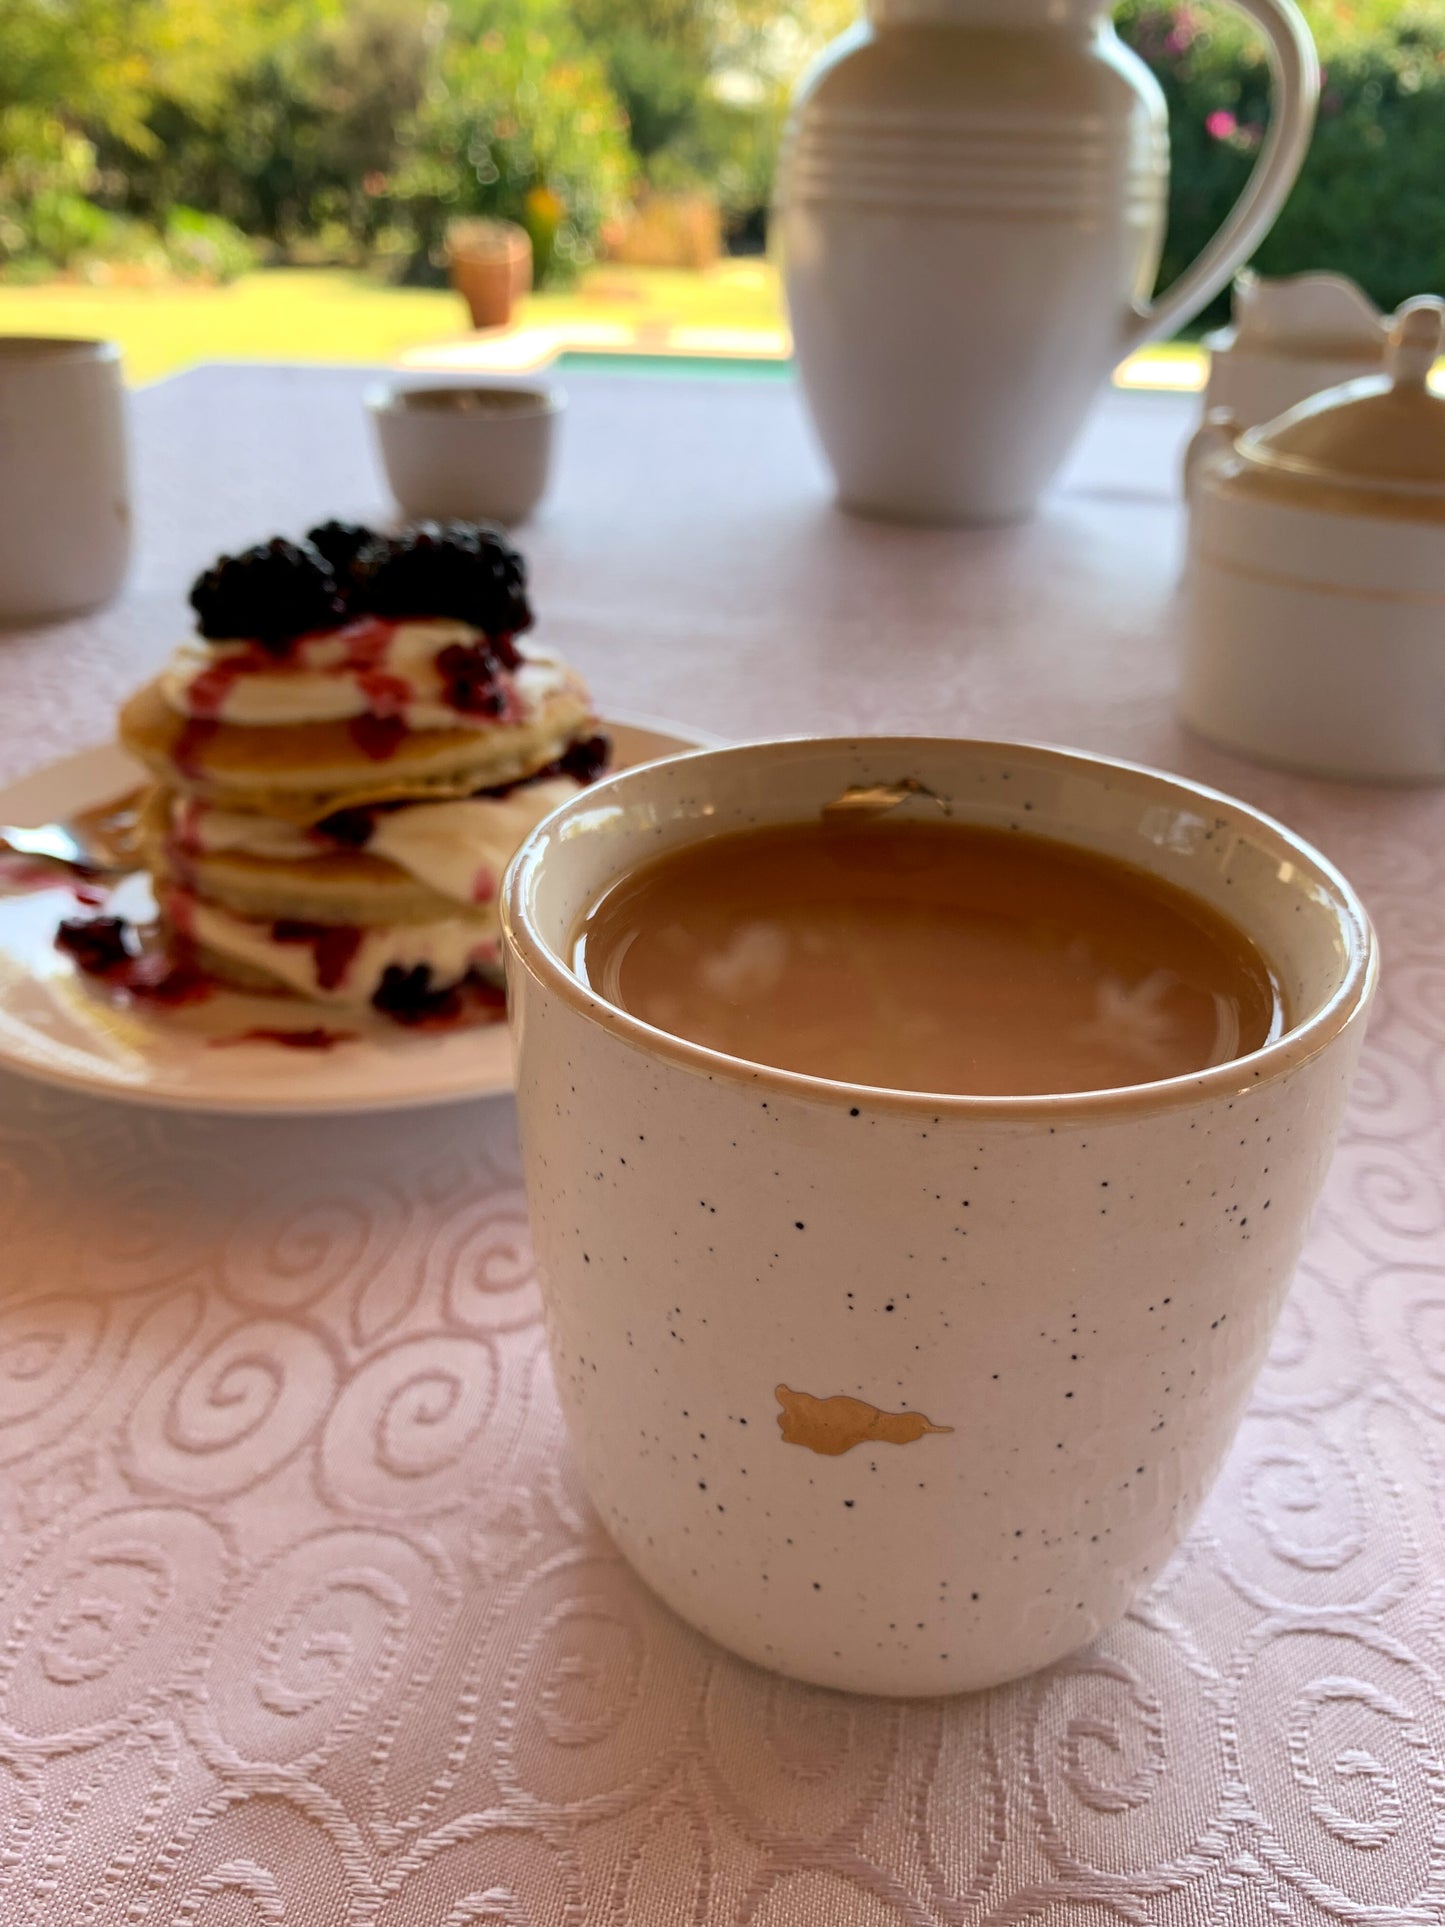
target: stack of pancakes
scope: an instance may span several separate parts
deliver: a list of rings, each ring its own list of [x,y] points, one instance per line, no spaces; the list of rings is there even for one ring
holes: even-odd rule
[[[559,660],[515,640],[530,623],[521,561],[495,530],[449,523],[387,538],[333,524],[314,531],[306,546],[278,541],[218,563],[192,590],[201,629],[122,710],[121,739],[156,778],[143,809],[142,845],[164,922],[214,976],[246,989],[288,990],[340,1006],[373,1006],[403,1019],[428,1013],[470,980],[498,981],[498,885],[508,858],[535,823],[597,774],[607,756],[584,685]]]

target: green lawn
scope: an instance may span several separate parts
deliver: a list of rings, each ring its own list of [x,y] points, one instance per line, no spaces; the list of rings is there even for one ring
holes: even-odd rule
[[[459,323],[456,299],[447,291],[390,289],[341,271],[275,270],[246,276],[229,287],[104,288],[52,283],[29,287],[0,287],[0,333],[46,333],[105,336],[121,343],[128,380],[141,383],[205,359],[256,359],[385,362],[404,347],[457,332]]]
[[[460,300],[449,291],[392,288],[342,269],[272,269],[245,276],[229,287],[92,287],[58,282],[29,287],[0,285],[0,333],[98,334],[121,342],[128,380],[140,383],[206,359],[260,359],[386,363],[405,350],[464,334],[468,321]],[[537,295],[526,303],[519,318],[524,324],[606,320],[624,324],[644,342],[671,324],[740,328],[777,326],[778,312],[774,280],[759,263],[728,263],[715,276],[599,267],[577,289]]]
[[[0,333],[99,335],[120,341],[128,380],[137,384],[209,359],[387,363],[409,350],[460,338],[467,330],[465,310],[451,291],[390,288],[358,273],[332,269],[270,269],[245,276],[230,287],[96,287],[57,282],[30,287],[0,285]],[[647,356],[651,367],[668,352],[673,331],[702,353],[767,353],[766,338],[781,328],[781,306],[775,273],[761,260],[727,260],[705,273],[598,266],[571,289],[534,295],[518,311],[519,327],[553,329],[564,352],[575,330],[576,361],[609,359],[594,350],[623,347]],[[1155,366],[1189,357],[1197,362],[1197,350],[1182,345],[1150,351]],[[749,350],[749,335],[765,344]]]

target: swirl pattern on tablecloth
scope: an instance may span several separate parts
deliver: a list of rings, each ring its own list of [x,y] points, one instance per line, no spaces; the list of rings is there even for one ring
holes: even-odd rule
[[[1242,1653],[1224,1731],[1249,1809],[1259,1819],[1258,1851],[1291,1888],[1341,1919],[1364,1920],[1384,1873],[1403,1917],[1414,1912],[1427,1919],[1445,1905],[1445,1835],[1437,1822],[1445,1792],[1445,1751],[1440,1744],[1439,1709],[1445,1696],[1445,1678],[1399,1640],[1365,1622],[1346,1620],[1308,1630],[1264,1625]]]
[[[237,1322],[192,1346],[176,1368],[153,1381],[140,1396],[127,1427],[125,1454],[136,1480],[196,1498],[242,1491],[264,1481],[301,1449],[328,1410],[337,1375],[334,1350],[318,1328],[295,1321],[257,1319]]]
[[[1160,1623],[1137,1615],[1081,1656],[1051,1669],[1034,1687],[1034,1708],[1023,1735],[1022,1764],[1045,1853],[1058,1876],[1126,1897],[1130,1893],[1167,1888],[1198,1876],[1217,1859],[1222,1847],[1214,1820],[1223,1803],[1222,1774],[1213,1753],[1215,1681],[1206,1662]],[[1193,1771],[1187,1785],[1176,1766],[1187,1759]]]
[[[0,1730],[19,1755],[33,1757],[36,1744],[47,1750],[89,1747],[128,1730],[178,1692],[214,1637],[216,1616],[231,1579],[232,1557],[222,1533],[203,1516],[181,1507],[148,1507],[104,1512],[69,1531],[44,1539],[10,1576],[0,1614]]]
[[[333,1405],[320,1446],[320,1474],[338,1509],[413,1517],[464,1506],[495,1468],[497,1454],[489,1430],[499,1374],[495,1354],[485,1342],[438,1334],[407,1339],[375,1353],[350,1379]]]
[[[726,1810],[756,1838],[816,1846],[859,1836],[884,1797],[898,1762],[900,1709],[887,1703],[855,1700],[755,1671],[740,1676],[731,1668],[720,1668],[711,1677],[705,1710],[709,1773]]]
[[[469,1331],[505,1330],[535,1323],[540,1314],[532,1265],[524,1200],[519,1192],[507,1192],[494,1197],[470,1200],[457,1214],[447,1234],[432,1246],[428,1265],[442,1286],[447,1317],[457,1328]]]
[[[63,1435],[77,1388],[82,1385],[100,1350],[108,1321],[103,1305],[77,1297],[22,1300],[0,1308],[0,1462],[25,1455],[46,1438]]]
[[[389,1685],[416,1693],[455,1608],[457,1588],[451,1574],[402,1538],[372,1531],[342,1529],[316,1533],[260,1569],[224,1619],[206,1667],[204,1692],[194,1717],[201,1744],[216,1770],[229,1775],[249,1764],[320,1765],[368,1723]]]
[[[515,1594],[502,1633],[513,1654],[494,1714],[492,1763],[508,1803],[545,1815],[581,1820],[634,1809],[667,1783],[692,1738],[710,1654],[701,1638],[659,1610],[615,1554],[581,1560],[567,1554],[543,1567],[530,1585]]]
[[[398,1240],[406,1206],[376,1179],[331,1180],[322,1189],[294,1173],[286,1182],[266,1192],[233,1228],[223,1252],[223,1283],[229,1294],[245,1309],[257,1312],[285,1312],[306,1309],[339,1289],[358,1299],[384,1270]]]
[[[599,383],[578,376],[572,399],[583,478],[533,536],[547,606],[608,701],[685,712],[705,694],[722,729],[937,728],[1061,739],[1182,769],[1244,795],[1313,837],[1359,886],[1382,937],[1384,976],[1343,1141],[1244,1429],[1196,1528],[1125,1624],[1040,1678],[956,1703],[857,1703],[772,1679],[708,1646],[632,1579],[600,1529],[568,1447],[544,1352],[511,1107],[499,1102],[313,1120],[160,1113],[0,1078],[0,1921],[7,1927],[1165,1927],[1440,1927],[1445,1920],[1445,794],[1318,783],[1240,764],[1178,731],[1168,716],[1176,511],[1153,422],[1185,413],[1159,396],[1103,403],[1109,430],[1033,525],[970,537],[874,529],[820,513],[817,478],[801,475],[796,409],[775,384]],[[128,597],[84,622],[6,636],[0,659],[0,761],[7,773],[110,733],[116,700],[147,673],[193,568],[249,531],[302,530],[330,510],[367,515],[360,378],[338,371],[225,371],[137,394],[142,561]],[[652,489],[651,449],[704,450],[685,490]],[[657,539],[621,539],[642,499]],[[675,595],[695,646],[679,650]]]
[[[433,1128],[416,1170],[392,1169],[380,1190],[328,1157],[321,1181],[215,1189],[212,1143],[189,1145],[187,1237],[207,1211],[214,1241],[146,1267],[170,1187],[126,1182],[127,1138],[148,1167],[164,1137],[148,1121],[105,1118],[106,1195],[130,1199],[110,1284],[87,1294],[74,1281],[104,1265],[99,1223],[76,1210],[65,1287],[0,1300],[0,1452],[15,1500],[5,1528],[21,1551],[0,1582],[0,1896],[19,1894],[27,1921],[83,1876],[74,1917],[105,1922],[122,1895],[138,1920],[280,1919],[302,1907],[368,1922],[760,1921],[800,1927],[821,1904],[849,1922],[1160,1921],[1188,1894],[1212,1921],[1426,1922],[1445,1888],[1431,1829],[1445,1829],[1445,1604],[1426,1589],[1445,1548],[1445,1322],[1445,1269],[1434,1246],[1441,1201],[1417,1067],[1380,1052],[1240,1440],[1200,1526],[1134,1621],[1046,1679],[949,1708],[857,1703],[771,1679],[716,1653],[657,1606],[606,1546],[565,1445],[538,1327],[523,1230],[495,1115],[466,1154]],[[61,1167],[24,1161],[21,1216],[37,1211]],[[319,1903],[295,1871],[300,1853],[333,1876]],[[61,1141],[85,1143],[63,1100],[45,1100]]]

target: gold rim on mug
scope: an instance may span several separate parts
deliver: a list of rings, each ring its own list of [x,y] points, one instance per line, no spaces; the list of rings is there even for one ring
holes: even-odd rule
[[[1161,1110],[1213,1095],[1245,1094],[1293,1070],[1325,1048],[1367,1010],[1379,972],[1378,940],[1363,904],[1341,872],[1304,839],[1267,814],[1221,791],[1135,763],[1042,744],[977,738],[881,737],[791,737],[700,751],[679,760],[693,765],[765,757],[788,748],[930,752],[962,749],[1131,780],[1196,809],[1201,803],[1227,812],[1279,849],[1281,861],[1305,872],[1328,895],[1345,943],[1348,963],[1339,986],[1320,1007],[1261,1048],[1200,1072],[1105,1090],[1012,1096],[929,1093],[836,1081],[737,1058],[658,1029],[595,994],[552,948],[531,921],[528,893],[553,827],[625,789],[638,787],[657,764],[639,766],[600,781],[563,804],[533,830],[508,867],[499,900],[505,948],[534,978],[587,1018],[646,1056],[661,1057],[701,1075],[768,1089],[799,1100],[1024,1123],[1054,1116],[1125,1116]]]
[[[566,404],[565,390],[552,383],[517,383],[495,380],[460,381],[440,379],[401,383],[378,383],[367,389],[363,403],[372,414],[401,413],[448,419],[484,420],[531,419],[562,413]],[[488,402],[500,404],[491,409],[475,404]]]

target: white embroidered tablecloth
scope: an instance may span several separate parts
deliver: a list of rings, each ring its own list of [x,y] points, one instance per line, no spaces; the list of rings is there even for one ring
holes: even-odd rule
[[[1385,986],[1346,1138],[1249,1420],[1198,1530],[1124,1627],[1045,1677],[971,1701],[906,1705],[854,1701],[777,1682],[711,1649],[641,1592],[591,1520],[562,1439],[541,1341],[509,1102],[350,1121],[237,1121],[146,1112],[0,1082],[0,1922],[538,1927],[901,1927],[901,1923],[1428,1923],[1445,1915],[1445,796],[1297,782],[1238,764],[1181,736],[1170,719],[1176,460],[1191,408],[1177,398],[1111,397],[1043,516],[1020,530],[960,535],[869,526],[834,514],[786,383],[576,379],[556,499],[527,539],[544,633],[574,657],[609,709],[645,712],[734,736],[865,727],[1024,735],[1120,753],[1208,778],[1289,819],[1347,868],[1382,927]],[[129,598],[92,620],[0,640],[0,780],[107,733],[114,703],[176,639],[189,577],[216,551],[326,517],[382,513],[353,373],[218,367],[138,396],[142,552]]]

